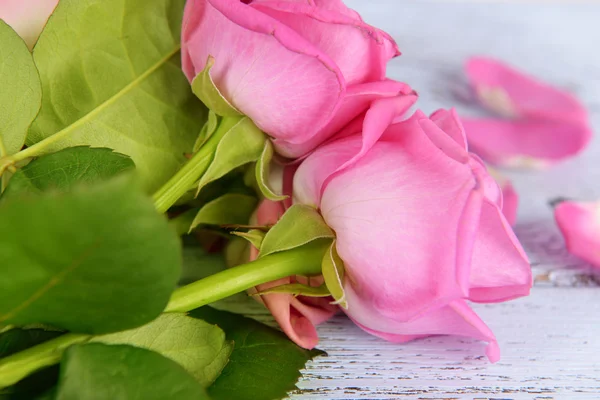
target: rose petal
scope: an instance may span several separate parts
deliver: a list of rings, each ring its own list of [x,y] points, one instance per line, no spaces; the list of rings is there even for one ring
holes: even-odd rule
[[[594,202],[584,202],[564,201],[555,206],[554,213],[555,218],[565,240],[569,252],[579,257],[595,266],[600,268],[600,203]]]
[[[356,122],[357,129],[353,133],[361,132],[364,117],[357,119],[360,115],[364,113],[374,101],[386,98],[398,98],[391,103],[398,104],[404,109],[397,108],[391,112],[403,112],[411,106],[416,100],[416,96],[412,90],[407,84],[390,80],[385,80],[352,86],[348,88],[338,111],[324,129],[307,141],[295,143],[293,141],[273,140],[279,153],[290,158],[297,158],[302,156],[314,149],[326,140],[331,141],[347,135],[347,130],[344,126],[350,121]],[[336,132],[335,138],[330,137]]]
[[[494,59],[482,57],[475,57],[468,60],[465,66],[466,73],[471,83],[483,104],[490,109],[508,117],[559,120],[563,122],[571,121],[577,124],[584,123],[587,119],[587,112],[581,103],[574,97],[566,91],[558,89],[538,80]]]
[[[0,3],[0,18],[13,28],[23,39],[31,50],[32,49],[44,27],[48,19],[57,5],[59,0],[2,0]]]
[[[336,233],[338,253],[344,261],[351,280],[361,285],[361,293],[368,298],[383,315],[389,313],[399,320],[409,320],[431,308],[445,304],[465,294],[457,279],[457,254],[458,248],[457,227],[475,183],[470,167],[446,156],[427,139],[414,118],[404,123],[393,125],[390,129],[398,130],[396,142],[378,142],[350,168],[332,178],[325,187],[320,205],[323,218]],[[341,150],[350,144],[355,147],[360,138],[354,138],[327,146],[316,153],[334,148]],[[303,187],[305,179],[301,171],[303,167],[312,163],[312,155],[299,167],[294,187]],[[469,238],[459,238],[463,242]]]
[[[182,38],[182,60],[184,72],[191,81],[204,67],[209,55],[215,57],[215,64],[210,74],[223,95],[238,109],[253,119],[257,126],[274,137],[285,139],[300,137],[306,140],[315,134],[333,117],[345,92],[344,79],[336,64],[325,54],[284,24],[236,0],[188,0],[184,16]]]
[[[365,114],[361,136],[362,142],[360,151],[353,157],[340,166],[337,171],[338,172],[352,165],[363,157],[377,142],[384,134],[392,122],[396,120],[399,116],[404,115],[417,100],[416,94],[409,94],[394,97],[378,99],[372,102],[370,108]],[[390,135],[394,135],[391,130]]]
[[[485,197],[495,203],[498,207],[502,208],[503,204],[503,196],[499,185],[495,178],[495,175],[492,175],[490,170],[480,158],[476,155],[471,153],[469,162],[474,174],[476,177],[479,185],[483,191]]]
[[[484,199],[478,231],[476,236],[471,265],[469,300],[488,303],[505,301],[528,295],[532,284],[532,274],[528,259],[524,251],[498,206],[488,199]]]
[[[487,161],[494,164],[509,167],[532,168],[544,168],[548,166],[577,154],[585,148],[591,139],[592,131],[586,126],[551,120],[546,121],[540,120],[516,121],[485,119],[474,119],[462,118],[463,125],[467,134],[470,147],[476,153]]]
[[[467,137],[461,121],[457,114],[455,109],[446,110],[444,109],[440,109],[431,114],[430,119],[444,132],[458,143],[460,147],[467,151],[468,151]]]
[[[357,20],[362,21],[362,19],[359,14],[355,11],[346,7],[342,0],[284,0],[284,2],[294,4],[294,3],[313,6],[323,9],[337,12],[346,16]],[[280,0],[248,0],[247,3],[260,4],[267,4],[281,2]]]
[[[290,294],[284,294],[275,293],[261,296],[263,301],[281,328],[291,340],[301,347],[308,349],[314,348],[318,343],[318,337],[315,326],[327,320],[333,316],[338,309],[330,304],[331,299],[315,299],[303,296],[296,297]],[[291,283],[290,278],[257,286],[258,290],[263,290],[283,284]]]
[[[385,75],[387,61],[400,54],[396,44],[389,36],[385,35],[379,30],[361,21],[332,10],[303,3],[283,1],[271,1],[251,4],[255,8],[289,26],[314,45],[332,58],[341,71],[348,85],[383,79]]]
[[[342,165],[355,156],[361,150],[361,142],[354,137],[350,137],[339,141],[336,146],[321,146],[315,153],[311,154],[310,158],[301,163],[294,177],[293,186],[294,198],[293,202],[312,206],[318,208],[320,204],[322,187],[326,180]]]
[[[392,342],[403,343],[416,339],[434,335],[456,335],[469,337],[489,342],[486,350],[486,354],[491,362],[497,362],[500,357],[500,350],[494,334],[487,326],[467,304],[464,300],[457,300],[446,306],[430,312],[410,322],[400,322],[384,318],[379,324],[374,322],[377,314],[371,314],[368,327],[353,318],[352,309],[345,311],[360,328],[371,334]],[[360,314],[365,314],[364,310]]]

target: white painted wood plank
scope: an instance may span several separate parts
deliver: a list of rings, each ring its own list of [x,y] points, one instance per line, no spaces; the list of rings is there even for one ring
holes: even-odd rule
[[[420,95],[419,107],[428,113],[440,107],[456,107],[461,115],[483,114],[480,109],[464,100],[469,97],[462,70],[463,62],[471,55],[486,55],[495,57],[556,85],[570,90],[584,102],[590,111],[593,129],[600,134],[600,53],[597,49],[600,42],[600,3],[563,3],[533,4],[529,2],[515,2],[362,0],[346,0],[347,4],[361,13],[365,20],[389,32],[398,42],[404,55],[390,62],[389,77],[410,83]],[[561,236],[554,222],[549,201],[559,197],[565,197],[586,200],[600,199],[600,139],[597,134],[588,149],[580,156],[544,172],[534,171],[506,172],[511,178],[521,198],[516,231],[530,257],[538,283],[561,286],[597,284],[600,278],[589,265],[567,253]]]
[[[496,305],[474,305],[475,309],[496,333],[502,352],[502,361],[491,365],[484,356],[484,343],[459,337],[434,337],[400,345],[386,342],[365,333],[342,315],[319,327],[321,342],[319,347],[328,352],[328,357],[320,357],[309,363],[298,385],[300,389],[289,397],[293,400],[324,399],[392,399],[403,398],[438,399],[445,398],[547,399],[600,398],[600,288],[557,288],[537,287],[529,298]]]

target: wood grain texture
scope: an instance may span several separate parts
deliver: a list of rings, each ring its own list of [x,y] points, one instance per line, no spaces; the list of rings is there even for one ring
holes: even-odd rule
[[[298,385],[299,390],[289,397],[294,400],[323,399],[393,399],[402,398],[437,399],[477,398],[510,399],[549,399],[600,398],[600,288],[559,288],[537,287],[529,298],[496,305],[474,305],[475,309],[497,335],[502,351],[502,358],[497,364],[490,364],[484,356],[484,343],[465,338],[441,336],[424,339],[401,345],[386,342],[365,333],[341,316],[319,327],[321,342],[319,347],[328,353],[328,357],[320,357],[309,363]]]

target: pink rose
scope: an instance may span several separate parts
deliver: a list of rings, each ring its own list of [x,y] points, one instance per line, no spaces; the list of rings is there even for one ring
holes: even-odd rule
[[[315,206],[336,235],[336,248],[345,265],[346,273],[343,284],[348,308],[344,311],[364,330],[391,341],[402,342],[429,335],[444,334],[464,335],[490,342],[487,353],[491,361],[499,359],[499,350],[493,333],[468,305],[467,300],[486,303],[506,301],[528,294],[532,283],[531,271],[525,254],[502,213],[502,192],[481,161],[468,153],[464,131],[454,111],[438,111],[428,118],[419,111],[408,120],[390,125],[386,105],[371,110],[364,119],[362,136],[352,135],[320,147],[300,164],[293,181],[294,202]]]
[[[50,15],[58,4],[58,0],[2,0],[0,3],[0,18],[13,28],[23,39],[31,50],[32,49],[44,27]]]
[[[387,34],[364,23],[356,12],[349,9],[339,0],[280,1],[268,0],[241,1],[237,0],[189,0],[185,9],[182,36],[182,56],[183,70],[190,81],[205,68],[209,56],[214,57],[215,63],[211,71],[211,78],[223,96],[238,110],[252,119],[259,128],[272,137],[279,153],[293,158],[306,154],[368,108],[374,99],[412,93],[408,85],[385,79],[387,61],[400,54],[396,44]]]
[[[557,204],[554,211],[556,221],[564,237],[569,252],[577,256],[590,263],[594,266],[600,268],[600,202],[586,202],[564,201]]]

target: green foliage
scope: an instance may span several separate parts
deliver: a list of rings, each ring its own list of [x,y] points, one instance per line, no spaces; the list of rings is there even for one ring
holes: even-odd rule
[[[275,201],[280,201],[286,199],[288,196],[277,194],[269,185],[270,166],[273,155],[273,146],[270,140],[265,141],[263,150],[260,157],[257,162],[255,168],[255,177],[259,190],[266,198]]]
[[[210,74],[210,70],[214,66],[215,60],[212,56],[209,56],[204,69],[192,80],[192,89],[194,93],[208,108],[219,116],[230,117],[236,117],[242,115],[239,111],[223,97],[214,83]]]
[[[42,104],[39,115],[32,124],[27,141],[29,145],[40,142],[39,146],[31,150],[35,154],[50,152],[77,145],[107,147],[131,157],[139,170],[145,189],[152,191],[168,180],[185,160],[184,153],[190,153],[195,140],[205,120],[206,110],[193,94],[180,66],[180,35],[182,15],[185,0],[61,0],[35,46],[33,55],[40,74],[43,92]]]
[[[286,398],[287,392],[296,389],[295,385],[307,361],[324,353],[318,350],[305,350],[295,345],[282,333],[256,321],[239,315],[223,311],[219,311],[209,307],[204,307],[191,312],[190,315],[218,325],[225,331],[228,340],[233,340],[235,344],[234,350],[227,365],[220,376],[208,390],[210,396],[216,400],[270,400]]]
[[[209,399],[203,387],[177,363],[155,352],[149,350],[126,345],[108,345],[97,343],[71,346],[66,352],[61,366],[59,383],[56,395],[56,400],[98,400],[117,399],[162,400],[166,399],[189,400],[198,400]]]
[[[199,181],[198,186],[198,192],[209,183],[225,175],[236,168],[259,159],[266,140],[265,136],[248,117],[236,118],[238,117],[222,118],[221,123],[214,135],[222,137],[217,145],[212,162]]]
[[[310,286],[298,283],[294,283],[290,284],[282,285],[268,289],[258,292],[254,295],[264,295],[274,293],[282,293],[291,294],[295,296],[320,297],[326,297],[331,296],[331,294],[325,285],[315,286]]]
[[[0,334],[0,359],[23,350],[34,345],[38,344],[62,335],[63,332],[43,329],[26,329],[14,328]]]
[[[154,351],[180,364],[206,388],[213,383],[227,363],[233,348],[233,342],[225,340],[225,335],[219,327],[207,323],[201,320],[189,317],[184,314],[172,313],[162,315],[150,323],[132,330],[100,336],[93,340],[108,344],[127,344]]]
[[[0,20],[0,86],[1,90],[0,97],[0,157],[12,154],[20,150],[24,143],[27,135],[27,131],[31,123],[37,114],[40,107],[42,94],[39,76],[31,54],[23,40],[4,21]]]
[[[345,270],[343,261],[339,256],[336,249],[336,241],[334,240],[323,258],[322,267],[322,273],[328,290],[340,306],[346,309],[347,305],[345,298],[345,292],[343,286]]]
[[[12,177],[9,185],[1,197],[3,201],[18,196],[29,194],[38,194],[45,191],[52,190],[66,191],[81,183],[86,183],[90,184],[102,181],[136,167],[130,158],[106,148],[91,148],[83,146],[79,146],[66,149],[40,157],[17,171]]]
[[[181,251],[178,237],[169,227],[166,219],[156,212],[153,205],[130,176],[120,176],[105,182],[80,186],[67,193],[50,192],[3,202],[0,209],[0,323],[20,325],[34,323],[44,323],[81,333],[106,333],[136,327],[152,320],[164,309],[179,277],[181,262]]]
[[[260,249],[263,241],[266,234],[265,232],[259,229],[251,229],[247,232],[232,232],[232,234],[245,239],[257,249]]]
[[[295,204],[288,209],[278,222],[268,232],[263,239],[260,250],[260,256],[262,257],[275,252],[287,250],[301,246],[317,239],[333,238],[334,234],[314,208],[303,205]]]
[[[202,206],[191,224],[190,231],[202,224],[221,225],[241,225],[248,224],[251,215],[254,211],[258,202],[255,197],[241,194],[226,194]]]

